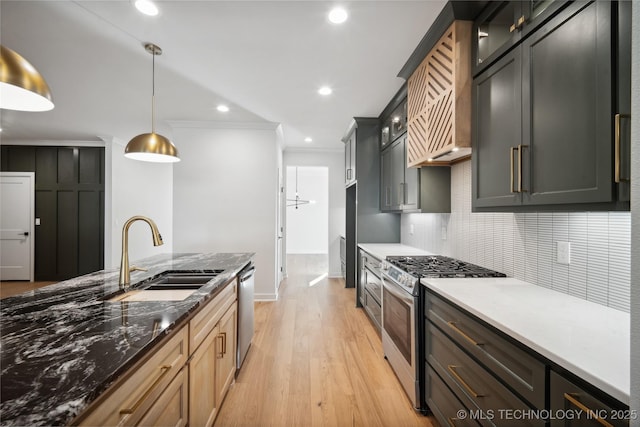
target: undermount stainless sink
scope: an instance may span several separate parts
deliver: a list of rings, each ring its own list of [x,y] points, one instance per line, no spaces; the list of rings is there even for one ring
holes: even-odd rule
[[[185,299],[214,278],[224,270],[207,270],[202,272],[182,271],[169,271],[162,273],[153,279],[141,282],[131,287],[129,291],[110,296],[104,299],[107,301],[119,302],[128,301],[180,301]]]

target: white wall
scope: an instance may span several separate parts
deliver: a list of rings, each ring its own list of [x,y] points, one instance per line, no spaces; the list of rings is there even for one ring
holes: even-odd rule
[[[500,213],[471,213],[471,161],[452,166],[452,214],[403,214],[401,224],[401,237],[402,243],[490,268],[527,282],[552,289],[607,306],[628,312],[630,300],[630,279],[631,217],[629,212],[568,212]],[[571,264],[565,265],[556,263],[556,241],[569,241],[571,245]],[[443,239],[443,228],[446,228],[446,240]],[[411,235],[411,224],[415,230]]]
[[[287,202],[286,215],[286,246],[288,254],[328,254],[328,167],[292,166],[287,166],[286,193]],[[310,202],[297,207],[293,206],[296,195],[296,186],[300,199]]]
[[[630,408],[640,414],[640,121],[640,95],[640,43],[640,7],[635,2],[632,6],[632,94],[636,94],[632,98],[632,118],[631,122],[632,144],[632,185],[631,206],[632,228],[632,246],[631,263],[632,267],[631,278],[632,287],[631,292],[631,395]],[[640,416],[630,422],[633,427],[640,426]]]
[[[344,175],[344,155],[343,151],[300,150],[288,149],[284,151],[284,162],[285,166],[323,166],[328,167],[329,181],[329,222],[328,231],[329,277],[341,277],[340,257],[340,235],[343,235],[345,231],[345,198]]]
[[[178,148],[182,161],[174,165],[173,224],[175,240],[173,249],[177,252],[255,252],[256,275],[255,298],[260,300],[277,298],[277,259],[276,255],[279,146],[275,125],[265,124],[251,128],[219,128],[225,124],[186,124],[174,123],[174,142]]]
[[[131,262],[161,253],[170,253],[174,250],[173,217],[173,166],[169,164],[142,162],[124,157],[124,149],[127,142],[113,139],[106,140],[105,165],[106,174],[105,215],[105,268],[120,266],[122,231],[123,224],[132,216],[140,215],[149,217],[156,223],[165,243],[161,246],[154,247],[150,228],[145,222],[136,222],[129,228],[129,257]]]
[[[150,217],[157,225],[163,237],[164,245],[157,247],[153,246],[151,232],[146,224],[135,224],[130,228],[129,239],[129,250],[130,262],[161,253],[173,252],[173,209],[172,205],[173,169],[171,165],[155,164],[131,160],[124,157],[124,148],[127,142],[110,137],[102,137],[103,141],[2,141],[7,145],[48,146],[96,146],[105,147],[105,249],[104,269],[118,268],[120,264],[122,224],[133,215],[142,215]]]

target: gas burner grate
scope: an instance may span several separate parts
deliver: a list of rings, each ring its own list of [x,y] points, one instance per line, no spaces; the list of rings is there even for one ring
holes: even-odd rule
[[[439,278],[460,278],[471,277],[475,278],[490,277],[506,277],[506,275],[477,265],[465,262],[445,256],[434,255],[432,256],[393,256],[387,257],[387,261],[398,268],[416,277]]]

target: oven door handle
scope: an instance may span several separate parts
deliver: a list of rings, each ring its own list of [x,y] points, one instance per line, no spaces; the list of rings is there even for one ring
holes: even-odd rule
[[[404,302],[409,304],[413,304],[413,296],[405,292],[400,291],[397,286],[392,283],[388,284],[388,280],[383,275],[382,280],[383,288]]]

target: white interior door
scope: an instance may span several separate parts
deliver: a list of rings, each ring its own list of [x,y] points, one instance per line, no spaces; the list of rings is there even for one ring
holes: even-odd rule
[[[34,280],[34,246],[35,196],[35,172],[1,172],[0,177],[0,280]]]

